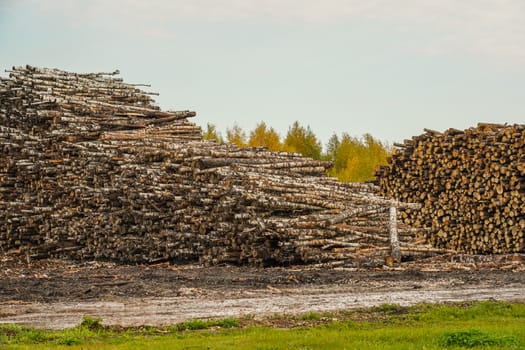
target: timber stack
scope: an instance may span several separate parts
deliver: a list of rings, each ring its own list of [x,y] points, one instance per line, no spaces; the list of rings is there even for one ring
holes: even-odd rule
[[[525,125],[506,125],[479,123],[477,127],[464,130],[450,129],[442,133],[425,129],[425,133],[398,145],[387,166],[378,169],[376,176],[382,194],[399,200],[420,203],[423,207],[418,211],[406,210],[401,214],[405,224],[431,228],[427,232],[426,241],[439,248],[446,248],[468,253],[512,253],[524,251],[525,229]]]
[[[118,72],[82,74],[26,66],[13,68],[8,77],[0,79],[0,146],[3,152],[0,161],[0,251],[35,258],[58,258],[78,260],[108,260],[123,263],[185,262],[250,264],[259,265],[304,263],[357,264],[383,260],[389,253],[389,209],[391,201],[377,195],[377,186],[370,184],[344,184],[324,175],[330,164],[288,153],[277,153],[258,148],[239,149],[233,145],[202,140],[200,128],[187,120],[196,113],[163,111],[154,105],[151,95],[115,77]],[[437,250],[417,242],[416,231],[406,226],[399,226],[402,253],[407,254],[426,254]]]

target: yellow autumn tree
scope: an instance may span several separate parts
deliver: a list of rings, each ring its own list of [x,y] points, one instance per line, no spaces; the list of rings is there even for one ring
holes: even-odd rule
[[[331,152],[329,155],[330,159],[333,163],[333,167],[329,170],[328,174],[332,176],[336,177],[342,181],[352,181],[353,179],[352,173],[354,166],[355,160],[351,160],[358,157],[359,149],[361,145],[359,141],[344,132],[339,140],[336,135],[337,141],[332,143]],[[353,169],[352,170],[348,168],[349,166]]]
[[[242,128],[237,124],[234,124],[234,126],[230,128],[227,128],[226,133],[226,137],[228,142],[236,145],[241,148],[247,146],[247,139],[246,134]]]
[[[224,141],[221,135],[217,130],[215,125],[210,123],[208,123],[206,129],[202,131],[202,138],[205,140],[213,140],[219,143],[223,143]]]
[[[349,182],[361,182],[373,180],[376,168],[387,163],[387,158],[390,152],[389,146],[376,139],[371,134],[365,134],[360,138],[351,136],[347,133],[342,133],[340,137],[334,133],[328,141],[325,152],[323,154],[321,144],[309,126],[305,127],[301,125],[296,120],[289,129],[283,142],[275,129],[267,126],[265,122],[261,122],[251,131],[248,138],[243,128],[236,124],[226,130],[226,140],[240,147],[265,147],[271,151],[282,151],[298,153],[314,159],[320,159],[332,162],[333,167],[327,171],[329,176],[337,177],[340,181]],[[214,125],[208,124],[207,128],[203,133],[203,138],[216,140],[222,143],[222,138]]]
[[[312,131],[309,126],[305,128],[306,127],[301,126],[298,121],[295,121],[289,129],[284,142],[284,150],[288,152],[294,152],[302,154],[303,156],[310,157],[314,159],[321,159],[321,155],[322,147],[320,143],[315,135]]]
[[[250,133],[248,141],[248,146],[253,147],[266,147],[270,151],[280,151],[284,148],[281,143],[279,134],[272,127],[268,128],[262,120]]]
[[[333,161],[333,168],[328,171],[328,175],[336,177],[340,180],[346,182],[360,182],[373,180],[375,170],[378,165],[385,164],[389,151],[388,146],[373,138],[370,134],[366,134],[360,139],[351,136],[344,132],[340,139],[332,137],[327,148],[326,159]]]

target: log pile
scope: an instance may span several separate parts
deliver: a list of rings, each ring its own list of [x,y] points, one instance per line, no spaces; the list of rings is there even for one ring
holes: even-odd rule
[[[431,130],[398,145],[387,166],[380,168],[376,175],[382,194],[399,200],[420,203],[423,207],[418,211],[407,210],[402,214],[404,223],[418,227],[430,227],[425,239],[435,247],[451,249],[468,253],[477,253],[481,254],[523,252],[525,236],[525,125],[503,125],[480,123],[477,127],[464,130],[450,129],[442,133]]]
[[[323,175],[330,164],[303,157],[297,154],[269,152],[259,148],[240,149],[230,144],[219,144],[201,139],[199,127],[187,120],[194,112],[164,112],[154,105],[151,95],[113,76],[117,73],[74,74],[54,69],[42,69],[28,66],[12,68],[8,78],[0,79],[0,147],[3,153],[0,163],[0,251],[26,255],[31,258],[61,258],[77,260],[107,260],[125,263],[184,262],[252,264],[262,265],[303,263],[359,264],[384,259],[389,253],[389,210],[392,202],[377,195],[377,187],[371,184],[344,184]],[[436,249],[414,242],[417,232],[405,226],[399,226],[402,254],[426,254]]]

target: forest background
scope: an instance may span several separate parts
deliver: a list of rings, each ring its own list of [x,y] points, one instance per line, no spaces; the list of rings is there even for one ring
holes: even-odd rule
[[[273,127],[267,126],[265,122],[261,120],[252,131],[247,132],[236,124],[226,129],[225,139],[215,125],[208,123],[203,130],[203,138],[216,141],[221,143],[226,142],[232,143],[242,148],[247,147],[266,147],[269,151],[280,152],[280,151],[298,153],[317,160],[323,160],[332,162],[333,166],[328,170],[327,174],[345,182],[361,182],[373,180],[376,168],[387,163],[387,158],[391,152],[391,146],[376,139],[368,133],[360,137],[352,136],[345,132],[339,134],[333,133],[324,148],[320,141],[310,127],[301,125],[297,120],[288,128],[287,134],[283,138]]]

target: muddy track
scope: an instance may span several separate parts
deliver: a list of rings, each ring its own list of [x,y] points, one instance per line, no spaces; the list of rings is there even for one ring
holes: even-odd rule
[[[170,324],[197,318],[208,318],[253,315],[257,317],[271,316],[276,313],[293,314],[314,311],[329,311],[373,306],[388,303],[407,305],[424,302],[438,302],[494,299],[525,302],[525,267],[522,259],[495,266],[493,262],[481,264],[457,264],[440,265],[441,272],[432,264],[405,265],[396,269],[384,268],[373,270],[313,268],[309,267],[270,268],[175,266],[168,265],[148,266],[121,266],[100,263],[70,264],[54,261],[45,261],[28,264],[6,261],[1,264],[0,277],[0,323],[17,323],[48,328],[65,328],[78,324],[83,315],[102,317],[105,324],[129,326]]]

